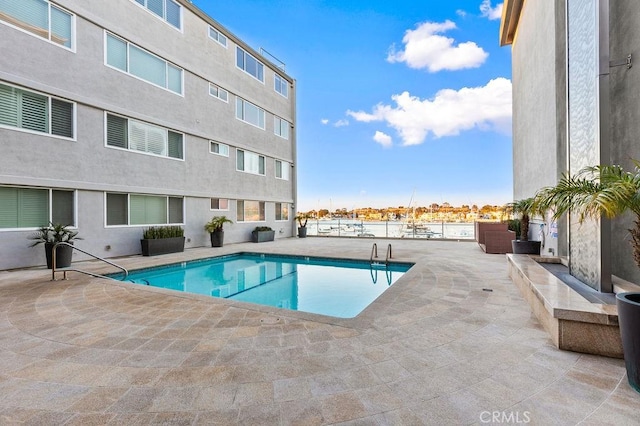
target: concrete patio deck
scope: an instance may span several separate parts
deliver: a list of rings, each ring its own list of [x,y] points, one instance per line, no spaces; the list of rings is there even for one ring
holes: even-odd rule
[[[129,269],[243,251],[368,259],[374,240],[382,251],[391,241],[395,260],[416,262],[413,268],[355,319],[339,319],[174,292],[69,273],[69,280],[50,282],[50,272],[40,268],[0,273],[0,424],[77,425],[132,424],[289,424],[416,425],[481,424],[638,425],[640,398],[628,385],[622,360],[557,350],[508,276],[505,255],[487,255],[474,243],[463,242],[317,238],[279,240],[272,243],[228,245],[220,249],[190,249],[183,253],[147,258],[136,256],[115,260]],[[103,264],[83,261],[80,270],[105,271]]]

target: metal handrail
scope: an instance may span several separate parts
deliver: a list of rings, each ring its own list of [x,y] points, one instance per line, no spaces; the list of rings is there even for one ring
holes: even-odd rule
[[[56,271],[56,259],[57,247],[60,245],[65,245],[71,247],[71,248],[96,259],[104,262],[119,269],[125,273],[123,279],[126,279],[128,275],[128,271],[123,267],[100,257],[83,250],[67,242],[59,242],[55,243],[52,249],[52,281],[56,281],[55,275]],[[103,278],[111,279],[111,278],[98,274],[80,270],[76,269],[63,269],[63,279],[67,279],[66,272],[69,270],[82,273],[96,277]]]
[[[377,248],[377,244],[375,243],[374,242],[372,248],[371,252],[370,261],[372,264],[373,262],[374,257],[377,258],[378,258]],[[374,255],[375,252],[375,257]]]
[[[388,264],[390,259],[392,258],[392,247],[390,243],[389,243],[387,248],[387,252],[385,262],[386,263]]]

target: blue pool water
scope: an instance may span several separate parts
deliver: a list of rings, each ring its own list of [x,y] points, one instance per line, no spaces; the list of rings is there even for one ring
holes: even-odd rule
[[[246,253],[236,254],[134,271],[126,278],[134,283],[211,296],[343,318],[355,317],[389,287],[413,265],[406,263],[391,263],[387,265],[371,265],[367,262],[293,256],[280,256]]]

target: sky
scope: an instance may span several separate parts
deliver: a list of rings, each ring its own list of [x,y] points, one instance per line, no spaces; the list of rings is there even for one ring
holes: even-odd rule
[[[298,212],[324,208],[349,210],[362,207],[423,206],[447,202],[453,205],[502,205],[512,200],[511,87],[511,48],[498,46],[502,2],[485,0],[237,0],[230,1],[194,0],[194,4],[256,50],[263,48],[286,64],[286,72],[297,81],[297,142]]]

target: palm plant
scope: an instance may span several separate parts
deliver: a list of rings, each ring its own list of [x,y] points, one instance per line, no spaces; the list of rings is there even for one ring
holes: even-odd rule
[[[524,199],[517,200],[506,205],[506,212],[515,216],[519,216],[520,220],[520,233],[519,237],[521,241],[528,241],[528,237],[529,223],[532,216],[538,213],[542,213],[534,202],[534,197]]]
[[[635,228],[629,229],[632,239],[633,253],[636,264],[640,267],[640,162],[634,161],[635,166],[633,171],[626,171],[619,165],[601,165],[585,167],[573,176],[564,175],[556,186],[543,188],[535,195],[535,203],[539,209],[553,211],[556,219],[570,211],[578,216],[579,222],[583,222],[586,218],[598,218],[603,215],[612,218],[623,214],[628,211],[635,215]]]
[[[223,225],[226,223],[232,224],[234,222],[225,216],[214,216],[204,227],[205,231],[210,233],[223,230]]]

